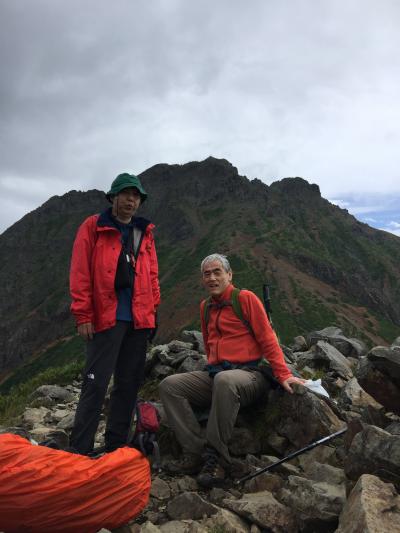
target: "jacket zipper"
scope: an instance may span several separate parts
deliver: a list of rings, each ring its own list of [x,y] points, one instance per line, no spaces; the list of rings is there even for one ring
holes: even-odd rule
[[[219,327],[219,320],[222,309],[223,308],[219,308],[217,313],[215,325],[217,331],[220,339],[223,336]],[[218,339],[217,344],[217,351],[216,349],[217,355],[217,364],[219,361],[219,343],[220,341]]]

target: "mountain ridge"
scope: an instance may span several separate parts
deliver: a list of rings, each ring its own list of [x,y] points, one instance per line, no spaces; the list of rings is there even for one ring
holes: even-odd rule
[[[375,343],[389,342],[400,333],[400,291],[397,281],[400,277],[400,239],[358,221],[346,211],[332,204],[322,197],[318,186],[298,177],[279,180],[268,186],[259,180],[239,175],[238,170],[227,160],[210,157],[203,161],[180,165],[156,164],[139,175],[149,196],[139,213],[155,222],[163,301],[160,311],[160,340],[169,340],[182,330],[199,325],[198,304],[204,295],[200,283],[200,260],[212,252],[226,253],[231,260],[235,284],[261,293],[262,282],[268,281],[272,290],[274,322],[283,342],[300,333],[336,323],[351,334],[361,332],[365,339]],[[0,269],[0,282],[5,296],[0,305],[0,377],[28,361],[32,354],[60,338],[74,333],[74,326],[69,313],[68,272],[72,244],[78,227],[84,218],[109,206],[103,193],[94,189],[86,192],[71,191],[61,196],[54,196],[5,231],[0,237],[3,260]]]

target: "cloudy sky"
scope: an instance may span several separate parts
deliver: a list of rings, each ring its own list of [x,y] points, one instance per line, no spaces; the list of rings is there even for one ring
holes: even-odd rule
[[[400,235],[400,8],[399,0],[199,0],[68,0],[0,0],[0,52],[1,68],[0,91],[0,232],[51,197],[72,190],[107,189],[113,177],[123,170],[138,173],[157,163],[183,163],[212,156],[228,159],[244,176],[261,179],[267,184],[287,176],[300,176],[320,186],[322,195],[371,225]]]

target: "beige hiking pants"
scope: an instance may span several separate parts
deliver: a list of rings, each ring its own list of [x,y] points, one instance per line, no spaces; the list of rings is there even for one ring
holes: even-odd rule
[[[267,382],[260,372],[253,370],[234,369],[219,372],[214,378],[210,378],[207,371],[196,371],[172,375],[164,379],[160,384],[160,395],[168,420],[168,424],[175,434],[184,452],[194,454],[201,454],[206,444],[210,445],[218,451],[227,462],[231,462],[228,446],[240,406],[250,405],[262,396],[267,391]],[[206,439],[202,436],[200,426],[193,412],[191,405],[201,407],[211,406],[206,431]]]

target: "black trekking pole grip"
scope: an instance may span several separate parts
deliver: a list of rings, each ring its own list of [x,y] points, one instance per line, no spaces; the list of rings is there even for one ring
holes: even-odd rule
[[[322,438],[316,441],[301,449],[296,451],[268,466],[259,470],[240,479],[235,481],[233,485],[238,485],[253,478],[258,476],[263,473],[267,472],[275,467],[312,449],[346,432],[348,428],[346,427],[332,434]]]

